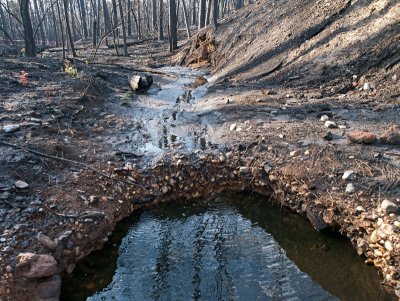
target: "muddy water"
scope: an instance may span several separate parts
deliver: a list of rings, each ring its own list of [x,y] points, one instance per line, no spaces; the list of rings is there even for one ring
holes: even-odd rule
[[[244,194],[228,194],[208,202],[166,204],[155,209],[142,212],[121,224],[105,249],[90,256],[77,267],[72,277],[64,279],[62,300],[191,300],[333,300],[337,297],[342,300],[396,300],[379,286],[379,278],[375,269],[364,264],[362,258],[358,257],[348,241],[340,237],[318,233],[301,217],[268,204],[264,197]]]

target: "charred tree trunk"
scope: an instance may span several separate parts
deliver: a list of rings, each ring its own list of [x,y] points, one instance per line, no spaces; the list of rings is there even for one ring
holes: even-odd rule
[[[196,25],[197,21],[196,6],[196,0],[192,0],[192,25]]]
[[[53,25],[53,31],[55,39],[56,45],[56,47],[59,47],[58,29],[57,24],[57,20],[54,8],[54,5],[51,5],[51,9]]]
[[[131,0],[127,0],[127,32],[128,36],[131,36],[132,34],[132,20],[131,13],[132,15],[131,8]]]
[[[43,23],[40,23],[41,18],[38,5],[37,0],[33,0],[34,7],[37,21],[39,25],[39,31],[41,42],[41,44],[45,44],[46,36],[45,32],[44,31]]]
[[[173,52],[177,47],[177,23],[176,8],[176,4],[175,0],[170,0],[169,9],[169,26],[170,30],[169,34],[170,40],[170,52]]]
[[[126,27],[125,25],[123,9],[123,4],[122,0],[119,0],[119,7],[121,22],[122,29],[123,35],[123,40],[124,56],[128,56],[127,45]]]
[[[159,41],[163,41],[164,39],[164,6],[162,1],[159,1],[159,22],[158,26],[159,32]]]
[[[216,29],[218,26],[218,0],[211,0],[212,2],[212,17],[213,25]]]
[[[205,26],[206,16],[206,0],[199,0],[199,29],[203,28]]]
[[[74,43],[71,31],[69,18],[68,7],[68,0],[63,0],[64,7],[65,21],[66,25],[66,29],[68,37],[70,44],[71,49],[73,57],[76,57],[77,55],[75,50]]]
[[[63,52],[62,50],[63,55],[63,59],[67,58],[66,57],[65,52],[65,38],[64,34],[62,21],[61,14],[61,9],[58,0],[56,0],[57,2],[57,8],[59,20],[61,33],[62,37],[62,46]]]
[[[152,0],[152,28],[154,31],[157,30],[157,0]]]
[[[86,9],[85,5],[84,0],[79,0],[80,9],[81,13],[81,15],[84,37],[86,40],[88,37],[88,28],[87,24]]]
[[[32,24],[29,9],[29,0],[20,0],[20,9],[21,17],[23,25],[24,33],[24,40],[25,44],[26,56],[31,57],[36,57],[36,47],[34,37]]]
[[[188,38],[192,37],[191,36],[188,17],[185,1],[186,0],[181,0],[182,4],[183,11],[184,17],[186,28]]]

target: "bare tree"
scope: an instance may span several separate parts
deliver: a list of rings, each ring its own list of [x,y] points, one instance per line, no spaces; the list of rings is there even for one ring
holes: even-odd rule
[[[29,0],[20,0],[20,12],[22,20],[24,32],[24,36],[25,46],[26,56],[31,57],[36,57],[36,48],[33,31],[29,8]]]
[[[177,21],[176,8],[176,4],[175,0],[170,0],[169,9],[169,25],[170,33],[169,31],[170,42],[169,40],[170,46],[170,52],[173,52],[177,47]]]
[[[164,8],[163,1],[161,0],[159,2],[159,22],[158,26],[159,32],[159,41],[163,41],[164,39]]]
[[[206,16],[206,0],[199,0],[199,24],[198,29],[200,29],[204,27],[205,26]]]
[[[64,7],[65,21],[66,25],[66,29],[68,37],[70,44],[71,49],[73,57],[76,57],[77,55],[75,50],[74,43],[71,31],[69,18],[68,5],[68,0],[63,0]]]
[[[124,52],[124,56],[128,56],[127,46],[127,42],[126,29],[124,18],[123,5],[122,0],[119,0],[119,8],[121,20],[122,31],[123,33],[123,42]]]

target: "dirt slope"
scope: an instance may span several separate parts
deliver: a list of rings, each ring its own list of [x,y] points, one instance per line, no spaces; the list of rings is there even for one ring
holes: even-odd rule
[[[207,59],[211,62],[214,70],[213,80],[219,81],[228,79],[233,82],[244,82],[261,81],[267,84],[276,84],[311,88],[315,88],[325,84],[336,85],[339,92],[346,92],[354,88],[352,75],[375,77],[377,86],[388,80],[384,93],[390,98],[398,98],[400,94],[399,85],[393,85],[392,77],[400,59],[400,2],[393,0],[380,0],[376,1],[360,0],[356,1],[342,0],[332,1],[300,0],[288,1],[264,0],[253,4],[222,21],[216,32],[212,29],[203,30],[194,38],[189,50],[185,49],[182,53],[186,55],[184,62],[189,65]]]

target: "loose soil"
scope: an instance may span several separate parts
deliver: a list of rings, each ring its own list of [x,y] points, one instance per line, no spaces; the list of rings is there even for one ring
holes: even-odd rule
[[[80,55],[73,63],[79,73],[75,77],[64,72],[60,52],[52,50],[39,59],[18,58],[6,53],[0,60],[1,107],[0,125],[19,125],[16,131],[8,133],[3,129],[0,134],[0,300],[57,300],[58,291],[48,287],[59,287],[59,273],[72,273],[76,262],[105,243],[116,223],[140,207],[174,200],[207,198],[223,190],[255,190],[304,215],[319,229],[335,229],[348,236],[360,255],[366,256],[366,262],[378,266],[388,289],[400,288],[400,265],[399,212],[387,214],[380,207],[384,198],[400,205],[400,150],[398,145],[383,143],[383,138],[369,145],[352,143],[348,138],[349,131],[360,130],[375,133],[379,137],[390,128],[396,133],[400,124],[399,5],[396,1],[313,1],[297,0],[287,4],[270,1],[259,1],[223,20],[217,31],[211,28],[202,31],[180,46],[180,52],[173,56],[166,53],[167,45],[151,39],[129,47],[130,58],[116,57],[113,49],[102,46],[93,61],[89,50],[82,48]],[[57,274],[49,278],[25,279],[15,263],[16,256],[24,252],[52,255],[57,261]],[[147,94],[135,94],[128,86],[128,76],[137,72],[153,75],[155,84]],[[187,94],[171,106],[161,96],[173,93],[176,86]],[[186,69],[160,68],[175,63],[204,68],[185,77]],[[340,127],[328,129],[320,119],[325,114]],[[28,73],[26,86],[21,84],[20,70]],[[347,181],[341,177],[348,169],[355,172]],[[45,234],[51,242],[39,242],[38,233]],[[28,183],[28,188],[19,188],[14,184],[19,180]],[[354,187],[352,194],[344,191],[350,182]],[[209,79],[209,84],[195,88],[204,83],[199,74]],[[188,143],[190,136],[198,143]]]

